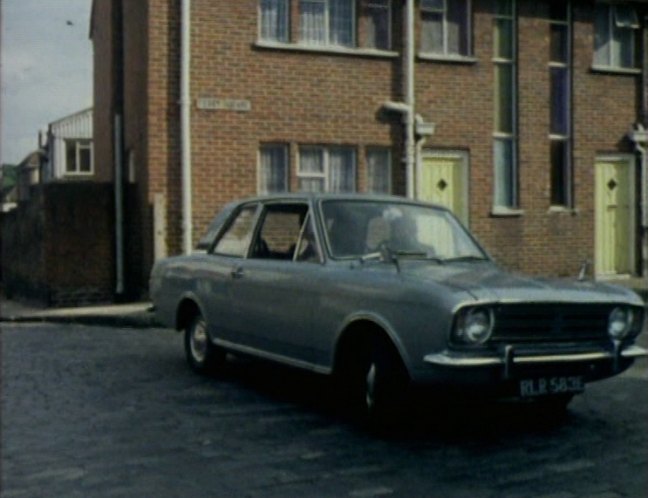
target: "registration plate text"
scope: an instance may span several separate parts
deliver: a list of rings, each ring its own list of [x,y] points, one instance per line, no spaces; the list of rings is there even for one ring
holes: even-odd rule
[[[568,393],[581,393],[584,389],[584,384],[582,376],[562,376],[558,377],[545,377],[529,379],[522,379],[519,383],[521,397],[530,397]]]

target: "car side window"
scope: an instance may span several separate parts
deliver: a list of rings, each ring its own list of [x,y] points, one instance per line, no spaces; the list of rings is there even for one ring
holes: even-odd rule
[[[312,262],[319,263],[321,260],[321,253],[316,239],[312,216],[309,213],[304,221],[302,228],[302,232],[300,237],[295,256],[295,261],[306,262]]]
[[[267,206],[260,229],[254,243],[251,257],[259,259],[292,260],[300,237],[302,225],[308,211],[308,206],[304,204],[278,204]]]
[[[245,257],[252,236],[254,220],[257,207],[256,205],[250,205],[242,208],[218,241],[215,247],[214,252],[221,255],[237,257]]]

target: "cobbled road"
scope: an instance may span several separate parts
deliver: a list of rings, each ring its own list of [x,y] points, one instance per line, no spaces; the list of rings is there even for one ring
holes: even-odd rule
[[[69,325],[1,325],[2,420],[1,425],[2,497],[360,497],[523,498],[589,498],[648,497],[648,370],[644,362],[623,375],[591,386],[573,402],[565,420],[547,420],[517,406],[478,406],[460,409],[433,404],[412,411],[400,430],[375,435],[342,415],[326,379],[288,369],[242,360],[231,361],[221,377],[200,377],[190,371],[184,361],[181,336],[163,329],[123,329]]]

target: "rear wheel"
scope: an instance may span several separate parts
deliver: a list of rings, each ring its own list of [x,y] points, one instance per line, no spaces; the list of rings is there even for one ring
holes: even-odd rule
[[[224,350],[214,345],[211,341],[207,332],[207,324],[204,318],[198,312],[188,323],[185,329],[184,336],[184,342],[186,357],[191,368],[195,371],[202,374],[209,373],[215,370],[224,363],[226,354]]]

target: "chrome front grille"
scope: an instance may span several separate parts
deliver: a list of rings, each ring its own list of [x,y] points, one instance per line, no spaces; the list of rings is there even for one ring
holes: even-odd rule
[[[511,304],[495,307],[495,327],[491,341],[496,342],[562,342],[590,340],[601,340],[607,338],[608,316],[614,306],[601,304]]]

